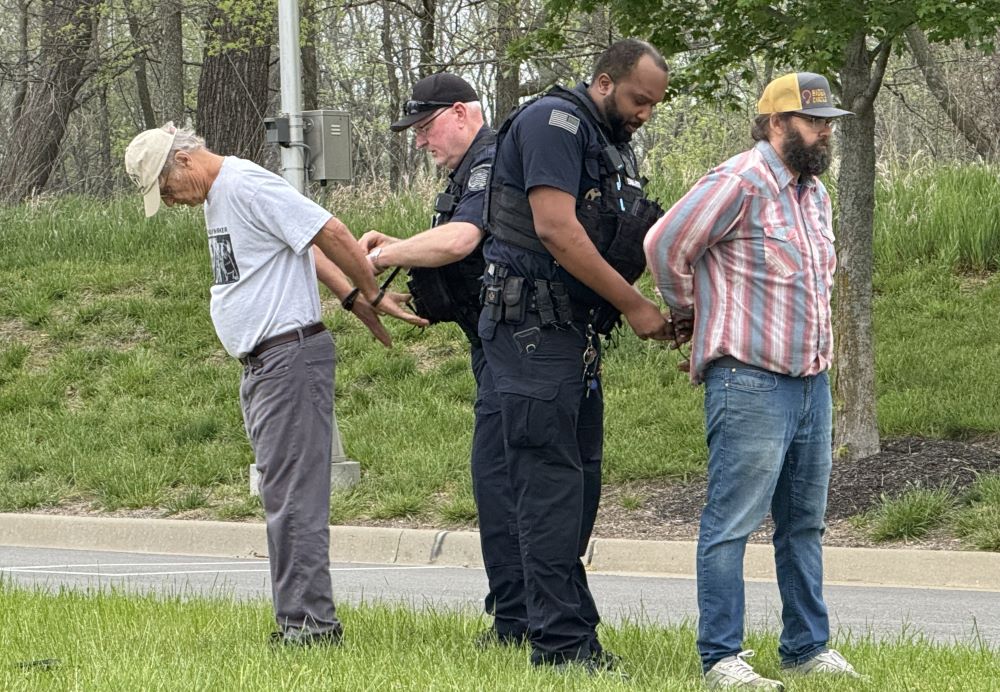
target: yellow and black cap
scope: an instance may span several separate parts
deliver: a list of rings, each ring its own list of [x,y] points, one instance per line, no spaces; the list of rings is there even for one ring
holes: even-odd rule
[[[785,75],[773,80],[766,86],[757,106],[757,114],[788,113],[796,113],[821,118],[835,118],[848,115],[854,115],[854,113],[833,106],[833,100],[828,81],[825,77],[814,73],[800,72]]]

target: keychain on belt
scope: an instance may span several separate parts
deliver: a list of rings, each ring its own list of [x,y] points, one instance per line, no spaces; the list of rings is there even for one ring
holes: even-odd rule
[[[598,386],[597,379],[597,367],[595,364],[598,359],[598,351],[594,345],[594,341],[595,333],[592,325],[588,323],[586,333],[587,345],[582,354],[583,366],[583,371],[582,378],[586,386],[586,391],[585,395],[589,398],[591,392],[596,390]]]

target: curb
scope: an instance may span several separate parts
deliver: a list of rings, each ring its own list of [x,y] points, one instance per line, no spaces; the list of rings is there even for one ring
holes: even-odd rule
[[[265,524],[159,519],[104,518],[0,513],[0,546],[35,547],[229,557],[263,557],[267,555]],[[829,584],[983,590],[1000,592],[1000,553],[925,550],[828,547],[824,549],[825,582]],[[408,565],[434,565],[479,568],[483,567],[478,532],[375,527],[333,526],[330,530],[332,561]],[[696,543],[593,538],[584,558],[588,570],[593,572],[690,578],[694,576]],[[746,551],[745,578],[771,581],[775,579],[772,547],[768,545],[749,544]]]

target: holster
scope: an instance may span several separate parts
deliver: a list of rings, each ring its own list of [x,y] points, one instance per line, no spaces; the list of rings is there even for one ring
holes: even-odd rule
[[[505,279],[502,292],[503,310],[503,321],[509,324],[518,325],[524,322],[527,306],[524,277],[516,276],[510,276]]]
[[[484,284],[482,292],[482,302],[486,317],[490,321],[518,325],[524,323],[527,312],[538,313],[541,326],[567,324],[574,320],[574,313],[569,294],[564,284],[540,279],[529,283],[523,276],[507,276],[505,270],[499,275]]]

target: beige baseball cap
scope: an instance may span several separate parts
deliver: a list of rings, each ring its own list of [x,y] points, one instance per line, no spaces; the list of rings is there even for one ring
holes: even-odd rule
[[[159,183],[159,177],[164,167],[177,130],[172,122],[168,122],[163,127],[142,132],[131,141],[125,152],[125,165],[128,175],[139,188],[143,198],[146,217],[151,217],[159,210],[161,201]]]

